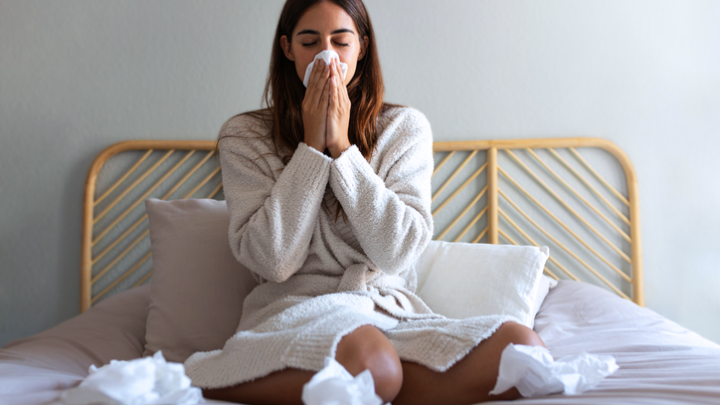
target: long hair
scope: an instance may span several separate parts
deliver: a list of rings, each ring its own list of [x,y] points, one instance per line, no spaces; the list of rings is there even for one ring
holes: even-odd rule
[[[304,141],[304,129],[302,117],[302,103],[306,90],[297,74],[294,62],[287,59],[280,44],[280,37],[285,36],[292,41],[292,32],[301,17],[311,6],[325,1],[329,1],[341,7],[354,21],[361,42],[367,35],[368,41],[363,58],[357,62],[357,67],[354,75],[347,87],[351,108],[348,132],[349,143],[356,145],[366,160],[370,161],[375,150],[378,135],[376,126],[378,115],[396,105],[383,103],[384,85],[376,45],[375,37],[371,21],[363,2],[359,0],[287,0],[280,15],[272,48],[270,67],[265,87],[263,99],[266,108],[245,113],[263,121],[270,130],[276,151],[286,165],[300,142]],[[336,218],[342,211],[342,207],[336,202]],[[281,155],[280,149],[288,151]]]

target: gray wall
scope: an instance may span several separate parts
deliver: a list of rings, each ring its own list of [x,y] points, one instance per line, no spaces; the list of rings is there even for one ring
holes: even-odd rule
[[[389,101],[412,105],[427,114],[438,140],[540,137],[594,136],[610,139],[626,151],[636,166],[640,185],[647,307],[713,340],[720,343],[720,230],[720,160],[717,155],[720,139],[720,1],[496,0],[488,1],[366,0],[376,30]],[[0,344],[43,330],[77,314],[78,304],[82,193],[86,173],[95,155],[111,143],[128,139],[214,139],[222,123],[233,114],[258,107],[269,60],[269,48],[282,1],[200,1],[0,0]]]

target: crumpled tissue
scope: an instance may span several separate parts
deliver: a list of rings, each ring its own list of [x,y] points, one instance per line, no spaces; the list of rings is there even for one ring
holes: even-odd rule
[[[304,385],[301,399],[305,405],[382,405],[382,399],[375,392],[373,379],[369,368],[354,377],[339,363],[333,357],[325,357],[325,367],[314,375],[309,382]]]
[[[89,374],[77,387],[64,391],[61,396],[62,403],[66,405],[88,405],[92,404],[115,405],[162,405],[166,404],[187,405],[205,402],[200,389],[196,387],[191,387],[191,379],[185,375],[184,365],[178,363],[166,362],[160,350],[152,356],[128,361],[111,360],[110,364],[98,368],[92,364],[89,368]]]
[[[331,59],[337,59],[340,65],[342,71],[343,81],[345,78],[347,73],[348,67],[347,63],[340,62],[339,56],[336,51],[328,50],[324,50],[316,55],[311,63],[307,66],[303,82],[304,86],[307,87],[309,82],[310,77],[316,60],[322,58],[326,65],[330,63]]]
[[[585,352],[575,355],[565,356],[555,361],[550,353],[545,347],[509,344],[502,352],[497,383],[490,394],[495,395],[502,393],[515,386],[523,397],[539,396],[563,392],[569,395],[576,395],[594,387],[603,379],[614,372],[619,368],[613,356],[605,355],[593,355]]]

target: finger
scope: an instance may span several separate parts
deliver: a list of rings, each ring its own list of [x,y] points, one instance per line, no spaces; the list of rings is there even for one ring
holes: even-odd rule
[[[339,80],[339,82],[342,82],[342,70],[341,72],[339,61],[335,59],[333,59],[333,64],[331,68],[332,68],[333,72],[333,76],[337,77]]]
[[[342,74],[342,69],[340,65],[339,61],[333,59],[334,64],[333,67],[334,75],[337,79],[336,85],[336,89],[338,98],[338,103],[341,99],[345,99],[345,95],[347,92]],[[344,90],[343,92],[343,88],[345,88]]]
[[[312,100],[314,106],[318,106],[320,102],[324,90],[325,90],[327,83],[327,78],[329,74],[329,67],[325,66],[320,68],[317,76],[315,81],[312,86],[313,87]]]
[[[333,73],[332,64],[333,60],[331,60],[329,64],[327,66],[327,77],[325,78],[329,78],[332,77]]]
[[[312,95],[315,90],[316,84],[320,70],[320,65],[319,60],[316,60],[311,71],[311,73],[310,77],[308,81],[307,89]]]
[[[337,102],[341,101],[340,95],[341,96],[342,89],[343,85],[343,81],[341,73],[335,76],[335,87],[334,89]]]
[[[340,105],[341,97],[341,91],[342,81],[341,76],[336,75],[334,78],[333,93],[333,97],[335,104],[335,105],[339,106]]]
[[[340,94],[342,98],[344,104],[350,105],[350,102],[347,85],[346,85],[344,80],[341,79],[341,85]],[[342,77],[342,72],[340,72],[340,77]]]
[[[325,81],[326,85],[321,92],[321,98],[320,96],[319,106],[322,110],[323,107],[324,109],[327,114],[329,103],[330,84],[331,78],[326,78]]]
[[[327,107],[328,105],[328,111],[330,111],[333,107],[334,106],[332,98],[333,94],[332,85],[333,87],[333,78],[331,75],[327,80],[327,86],[325,90],[323,92],[324,96],[327,97],[328,102]]]
[[[303,102],[303,107],[310,106],[314,106],[314,96],[315,88],[314,83],[316,79],[316,75],[317,65],[314,65],[307,85],[305,91]]]
[[[344,79],[342,73],[342,69],[339,61],[338,60],[335,67],[339,81],[340,84],[344,84]]]
[[[325,67],[324,62],[322,59],[318,59],[314,61],[314,64],[313,69],[311,75],[311,79],[309,82],[308,87],[310,87],[311,82],[313,85],[317,83],[317,81],[320,76],[322,72],[324,67]]]
[[[322,86],[319,86],[318,95],[318,99],[321,99],[322,96],[325,96],[327,101],[327,95],[331,86],[332,79],[331,70],[329,66],[327,66],[321,79]],[[327,107],[326,100],[325,104],[321,104],[321,106]]]
[[[333,61],[335,62],[334,68],[340,83],[342,84],[344,79],[343,80],[342,73],[342,69],[338,60]]]
[[[347,86],[344,82],[345,81],[342,81],[342,85],[340,91],[341,96],[344,102],[347,102],[349,105],[349,96]]]
[[[327,76],[326,75],[328,68],[322,59],[317,59],[315,63],[311,77],[308,84],[308,88],[311,89],[311,97],[313,105],[317,105],[321,94],[318,92],[323,88],[324,84],[323,76]]]
[[[316,85],[318,89],[318,90],[322,90],[326,85],[327,81],[327,78],[331,75],[330,66],[323,63],[323,67],[320,69]]]

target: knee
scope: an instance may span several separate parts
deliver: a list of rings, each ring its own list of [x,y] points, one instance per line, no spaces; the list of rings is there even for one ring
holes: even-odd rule
[[[537,333],[524,325],[514,322],[508,322],[501,325],[496,332],[498,336],[503,342],[503,348],[511,343],[520,345],[539,346],[545,347],[544,343]]]
[[[385,350],[379,350],[369,354],[360,362],[362,370],[369,369],[372,374],[374,382],[376,394],[381,397],[384,403],[388,403],[394,400],[400,391],[403,380],[403,376],[401,363],[394,349],[390,352]]]
[[[382,398],[383,403],[390,402],[397,396],[402,385],[403,378],[401,362],[394,348],[387,338],[376,328],[372,326],[364,326],[344,337],[338,346],[335,359],[341,364],[354,376],[367,369],[372,373],[376,394]]]

